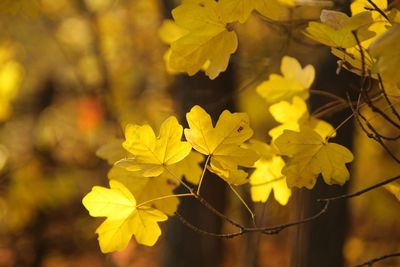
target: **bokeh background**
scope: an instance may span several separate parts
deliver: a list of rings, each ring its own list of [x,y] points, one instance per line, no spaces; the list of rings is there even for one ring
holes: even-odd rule
[[[255,92],[255,87],[271,73],[278,72],[281,58],[285,55],[296,56],[302,64],[314,64],[317,74],[315,88],[341,95],[359,83],[357,77],[343,71],[337,77],[335,60],[328,50],[306,39],[302,33],[308,19],[318,19],[321,6],[311,5],[293,11],[294,22],[272,23],[254,14],[246,24],[238,26],[240,48],[232,58],[229,70],[214,81],[210,81],[201,73],[191,77],[167,74],[163,59],[167,47],[159,38],[159,29],[164,19],[170,18],[170,11],[178,2],[163,0],[1,0],[0,7],[0,266],[40,266],[47,267],[98,266],[145,267],[166,266],[283,267],[287,266],[328,267],[353,266],[370,258],[400,250],[400,203],[388,189],[382,188],[350,201],[336,204],[325,218],[311,224],[286,230],[276,236],[248,235],[229,240],[217,240],[184,230],[179,222],[172,220],[162,225],[164,234],[153,248],[138,246],[133,239],[124,251],[106,255],[101,254],[94,231],[103,219],[90,218],[80,201],[93,185],[107,185],[108,163],[96,156],[97,149],[123,134],[122,128],[128,123],[147,124],[157,128],[164,119],[173,113],[181,119],[193,104],[200,104],[216,117],[226,108],[249,112],[256,139],[267,141],[267,130],[274,126],[266,104]],[[295,220],[312,212],[311,199],[359,189],[398,174],[400,169],[377,144],[367,138],[360,130],[348,123],[339,134],[339,141],[354,149],[356,157],[350,182],[343,188],[318,185],[314,193],[297,190],[287,206],[282,208],[272,197],[267,203],[253,205],[259,225],[272,225]],[[230,215],[245,222],[250,219],[238,200],[218,184],[208,188],[210,201]],[[326,117],[337,124],[352,112],[348,111]],[[400,266],[400,260],[390,259],[377,266]],[[323,105],[323,100],[312,97],[312,107]],[[220,222],[213,226],[226,231],[232,230]],[[205,223],[216,219],[201,215]],[[346,2],[334,7],[346,10]],[[248,197],[248,188],[243,187],[241,193]],[[191,210],[190,202],[183,208]]]

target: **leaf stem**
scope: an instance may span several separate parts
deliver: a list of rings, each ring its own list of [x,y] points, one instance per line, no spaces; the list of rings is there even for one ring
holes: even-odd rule
[[[140,208],[140,207],[156,201],[165,199],[175,197],[187,197],[192,196],[190,197],[194,197],[196,196],[192,193],[184,193],[180,194],[175,194],[163,196],[159,197],[146,201],[143,202],[137,205],[136,204],[136,209]]]
[[[254,224],[255,222],[255,215],[252,211],[248,205],[240,195],[234,187],[230,184],[229,185],[231,189],[237,197],[242,203],[246,208],[250,214],[252,218]]]
[[[324,96],[329,97],[331,98],[347,104],[347,100],[334,94],[326,91],[314,89],[310,89],[309,92],[312,94]]]
[[[205,162],[203,169],[202,175],[201,175],[199,183],[197,189],[196,194],[199,195],[200,195],[200,191],[202,183],[204,178],[208,163],[209,163],[211,156],[212,155],[208,155]]]
[[[166,171],[172,175],[174,179],[183,185],[189,192],[193,194],[193,189],[181,179],[174,173],[169,170],[170,169],[166,167],[168,166],[163,165],[165,166],[163,166]]]

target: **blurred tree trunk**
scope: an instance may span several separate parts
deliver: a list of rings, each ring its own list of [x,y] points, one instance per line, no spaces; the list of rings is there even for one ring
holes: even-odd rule
[[[176,77],[176,79],[171,89],[173,95],[177,103],[181,105],[180,110],[181,121],[184,122],[186,113],[195,105],[200,105],[212,116],[214,123],[218,118],[219,114],[226,109],[233,110],[233,94],[234,84],[232,67],[225,72],[216,79],[212,81],[201,72],[192,77],[183,74]],[[164,261],[162,266],[167,267],[216,267],[221,265],[223,251],[222,246],[222,240],[214,237],[202,236],[185,226],[177,218],[171,218],[165,236],[166,240]],[[210,232],[221,232],[222,223],[221,219],[217,217],[193,199],[182,199],[179,209],[179,213],[183,215],[187,220],[200,228]],[[201,195],[218,210],[223,212],[225,208],[227,191],[225,183],[219,178],[212,174],[208,173],[204,178]],[[164,0],[165,17],[170,18],[171,10],[174,6],[174,0]]]
[[[292,267],[339,267],[344,266],[343,249],[347,231],[348,221],[348,209],[347,200],[335,202],[331,204],[327,212],[323,216],[312,222],[301,226],[296,229],[297,233],[293,243],[293,248]],[[336,76],[336,59],[332,56],[317,67],[318,72],[314,88],[324,90],[340,96],[346,98],[346,92],[351,88],[348,84],[358,84],[358,77],[345,70]],[[347,193],[348,189],[348,182],[343,186],[329,186],[324,183],[322,178],[318,178],[318,182],[312,191],[304,189],[296,193],[295,197],[297,204],[297,219],[311,216],[321,210],[321,203],[317,203],[317,199]],[[353,123],[350,121],[338,130],[337,136],[333,141],[343,145],[351,150],[353,142]],[[337,113],[327,119],[335,128],[352,113],[347,108],[345,111]],[[313,96],[311,100],[311,105],[314,110],[323,104],[322,99]]]

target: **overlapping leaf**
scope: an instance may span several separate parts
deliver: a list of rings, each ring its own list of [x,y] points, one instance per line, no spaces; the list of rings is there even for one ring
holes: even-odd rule
[[[384,34],[383,34],[372,43],[369,48],[370,54],[377,59],[376,66],[377,71],[382,75],[384,82],[390,85],[397,85],[400,89],[399,85],[400,79],[400,53],[398,47],[400,40],[400,25],[396,24],[391,28]]]
[[[200,106],[194,106],[186,116],[190,128],[185,130],[185,137],[192,145],[194,149],[203,154],[211,156],[210,171],[214,172],[230,184],[241,184],[246,182],[247,173],[245,171],[238,169],[238,166],[251,167],[258,157],[253,150],[241,147],[242,144],[252,136],[253,132],[249,126],[249,120],[247,114],[241,113],[231,113],[226,110],[221,114],[214,129],[210,116]]]
[[[291,103],[286,101],[282,101],[271,106],[270,106],[269,110],[276,121],[282,124],[270,130],[269,133],[273,140],[282,134],[284,130],[289,130],[298,131],[301,126],[307,126],[311,128],[319,134],[322,138],[331,137],[335,136],[335,129],[327,122],[316,118],[310,115],[306,103],[301,97],[294,96]]]
[[[258,201],[265,202],[267,201],[272,191],[274,191],[274,198],[282,205],[286,205],[291,195],[291,191],[288,187],[286,181],[286,177],[280,172],[285,164],[282,158],[275,153],[271,147],[264,143],[252,140],[251,147],[259,154],[260,158],[254,165],[255,169],[253,173],[250,175],[251,195],[253,201],[258,202]]]
[[[315,78],[315,71],[312,65],[308,65],[304,68],[302,68],[299,62],[294,58],[288,56],[282,57],[281,68],[282,75],[275,74],[271,74],[268,80],[260,84],[257,88],[257,92],[269,103],[275,103],[284,100],[290,101],[294,95],[306,99],[310,96],[308,91]]]
[[[185,159],[169,167],[169,172],[165,172],[159,176],[155,177],[143,177],[141,171],[129,171],[124,168],[116,166],[113,167],[108,174],[108,179],[118,181],[125,185],[131,192],[138,202],[142,203],[146,201],[150,201],[161,197],[170,196],[174,194],[173,190],[179,185],[179,179],[185,178],[190,182],[197,184],[202,173],[202,168],[198,165],[204,160],[204,156],[196,152],[192,151]],[[168,215],[172,216],[177,209],[179,202],[178,197],[169,197],[159,201],[155,201],[150,204]]]
[[[115,180],[123,184],[133,195],[138,203],[141,203],[153,200],[161,197],[174,195],[173,190],[177,187],[178,183],[175,179],[169,177],[165,174],[155,177],[143,177],[140,172],[133,172],[117,166],[114,166],[107,175],[110,180]],[[176,197],[170,197],[159,201],[154,201],[148,204],[171,216],[172,216],[177,209],[180,200]]]
[[[320,173],[327,184],[338,184],[343,185],[349,178],[349,172],[344,164],[353,161],[353,155],[348,149],[338,144],[326,142],[320,135],[310,128],[306,127],[302,127],[299,132],[285,130],[283,134],[275,140],[275,144],[279,150],[281,155],[288,156],[289,159],[282,171],[282,175],[286,175],[289,187],[306,187],[310,189],[315,185],[318,176]]]
[[[213,0],[184,0],[182,4],[173,10],[172,14],[176,24],[189,32],[172,43],[169,65],[172,69],[181,72],[186,72],[190,75],[195,75],[207,62],[206,75],[213,79],[217,77],[219,73],[226,70],[229,61],[230,55],[236,51],[237,47],[237,38],[236,33],[227,29],[227,22],[222,20],[217,2]]]
[[[359,41],[364,41],[375,36],[374,32],[368,30],[368,28],[373,22],[371,12],[363,12],[350,17],[348,17],[345,13],[329,10],[323,10],[321,14],[321,23],[317,22],[310,22],[306,30],[305,34],[316,41],[331,47],[349,48],[357,45],[357,41],[353,33],[354,31],[357,35]]]
[[[85,196],[83,200],[83,204],[89,212],[92,217],[107,217],[105,221],[97,228],[96,232],[99,236],[99,242],[102,252],[105,253],[121,250],[126,247],[133,234],[138,243],[149,246],[153,246],[160,236],[161,232],[158,222],[167,220],[168,217],[160,211],[147,206],[136,207],[137,203],[130,191],[122,184],[111,179],[109,188],[97,186],[93,187],[92,191]]]
[[[375,36],[360,42],[361,47],[364,49],[363,54],[363,60],[360,52],[360,48],[357,46],[345,49],[332,48],[332,53],[339,58],[340,58],[342,63],[345,68],[361,76],[362,65],[364,62],[364,68],[370,71],[374,61],[373,59],[366,50],[371,43],[380,35],[387,31],[387,29],[390,25],[389,21],[388,21],[377,11],[371,12],[372,22],[370,26],[369,24],[368,30],[376,34]],[[353,16],[364,12],[367,10],[374,10],[375,8],[366,0],[356,0],[350,5],[351,11]],[[387,0],[379,0],[374,2],[374,4],[383,11],[387,9]],[[373,78],[377,78],[374,74]]]
[[[268,0],[220,0],[219,3],[222,17],[224,21],[229,22],[239,21],[240,23],[244,23],[248,18],[250,14],[253,10],[257,10],[261,14],[266,17],[275,20],[284,20],[288,19],[290,14],[289,7],[293,7],[295,3],[290,0],[286,1]]]
[[[182,142],[181,140],[183,128],[178,122],[175,117],[170,117],[161,125],[160,132],[160,136],[157,138],[152,128],[148,125],[144,125],[142,126],[129,124],[125,130],[126,141],[122,144],[125,149],[135,157],[121,160],[117,164],[126,168],[131,171],[142,171],[145,177],[152,177],[157,176],[164,172],[165,166],[174,164],[184,159],[191,152],[191,145],[187,142]]]

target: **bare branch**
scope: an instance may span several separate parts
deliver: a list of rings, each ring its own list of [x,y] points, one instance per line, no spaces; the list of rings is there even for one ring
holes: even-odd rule
[[[367,0],[369,4],[370,3],[374,8],[374,10],[375,10],[380,14],[388,21],[389,21],[389,18],[388,17],[383,10],[378,7],[372,0]]]
[[[372,266],[376,263],[380,261],[384,260],[388,258],[396,257],[400,257],[400,252],[395,252],[397,253],[393,253],[381,256],[370,260],[366,262],[355,266],[355,267]]]

